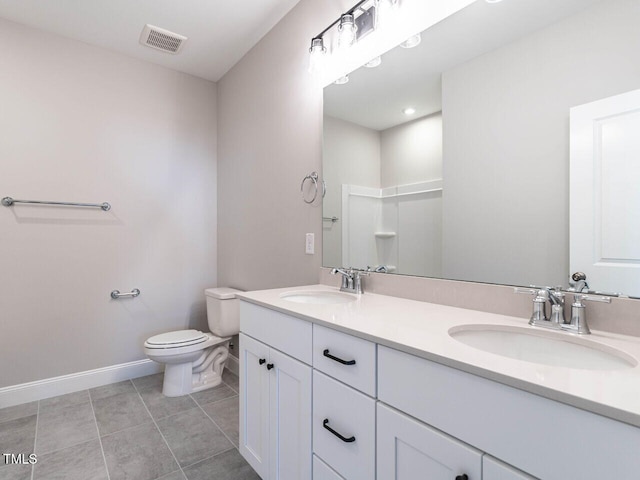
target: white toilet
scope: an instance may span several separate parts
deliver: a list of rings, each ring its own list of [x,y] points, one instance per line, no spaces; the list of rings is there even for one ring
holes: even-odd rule
[[[230,288],[211,288],[205,290],[208,322],[211,333],[194,330],[182,330],[165,333],[150,337],[144,344],[144,352],[152,360],[165,364],[163,395],[170,397],[176,397],[199,391],[219,385],[222,380],[222,373],[228,357],[230,337],[239,333],[239,301],[236,297],[237,290]]]

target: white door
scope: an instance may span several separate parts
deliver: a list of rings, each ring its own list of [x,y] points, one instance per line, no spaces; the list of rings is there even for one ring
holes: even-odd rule
[[[535,478],[508,465],[501,462],[490,456],[485,454],[483,457],[483,480],[535,480]]]
[[[570,273],[581,271],[585,273],[591,289],[606,292],[619,292],[634,296],[640,296],[640,134],[640,89],[580,106],[571,109],[570,188]]]
[[[418,479],[441,480],[453,480],[457,478],[465,478],[469,480],[482,480],[482,452],[475,449],[382,404],[378,403],[377,412],[377,480],[413,480]]]
[[[269,375],[267,368],[269,361],[269,347],[241,333],[240,338],[240,433],[240,452],[262,479],[267,479],[269,471]]]
[[[312,475],[311,416],[312,396],[311,367],[271,348],[269,364],[273,367],[269,370],[270,382],[270,480],[310,480]]]

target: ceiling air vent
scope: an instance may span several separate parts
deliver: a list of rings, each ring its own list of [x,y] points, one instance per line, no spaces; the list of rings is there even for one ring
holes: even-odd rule
[[[140,39],[141,44],[155,49],[174,54],[179,53],[187,38],[186,37],[164,29],[148,24],[143,29]]]

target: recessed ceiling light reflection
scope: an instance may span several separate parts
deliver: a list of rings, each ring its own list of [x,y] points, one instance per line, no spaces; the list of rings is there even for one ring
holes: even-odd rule
[[[338,85],[342,85],[348,83],[349,81],[349,77],[350,76],[346,75],[345,76],[338,78],[334,83]]]
[[[399,45],[403,48],[413,48],[420,44],[421,42],[421,36],[419,32],[418,34],[411,36]]]
[[[403,113],[406,115],[412,115],[416,113],[416,112],[415,108],[411,107],[410,107],[403,109]]]
[[[374,58],[368,62],[364,64],[364,67],[369,68],[373,68],[379,66],[381,63],[381,56],[379,56]]]

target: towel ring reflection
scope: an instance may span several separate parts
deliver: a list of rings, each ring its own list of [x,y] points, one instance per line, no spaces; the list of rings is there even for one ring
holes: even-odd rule
[[[312,173],[304,177],[302,181],[300,189],[303,199],[304,203],[310,204],[314,203],[317,198],[319,186],[319,181],[321,181],[322,185],[322,198],[324,198],[326,191],[326,185],[324,180],[320,180],[317,172],[312,172]],[[304,193],[304,185],[307,180],[309,180],[313,183],[314,187],[314,191],[313,196],[310,201],[306,199]]]

